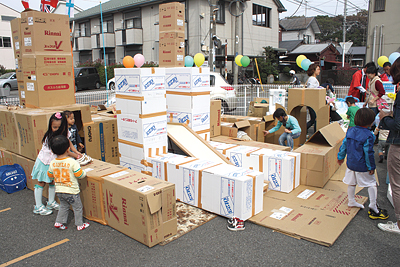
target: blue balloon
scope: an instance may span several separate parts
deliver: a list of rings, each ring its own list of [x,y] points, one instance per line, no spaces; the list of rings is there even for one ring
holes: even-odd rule
[[[301,63],[301,66],[303,70],[307,71],[309,67],[312,63],[309,59],[303,59]]]
[[[395,62],[398,57],[400,57],[400,53],[398,52],[393,52],[389,57],[389,62],[392,64]]]
[[[194,61],[194,59],[190,56],[186,56],[185,59],[185,67],[193,67]]]

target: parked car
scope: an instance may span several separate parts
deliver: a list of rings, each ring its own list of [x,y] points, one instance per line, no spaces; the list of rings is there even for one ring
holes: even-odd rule
[[[18,88],[17,80],[15,72],[8,72],[10,73],[6,73],[0,76],[0,86],[4,88],[8,88],[8,90],[17,90]]]
[[[77,91],[83,89],[95,89],[93,88],[99,89],[101,85],[100,80],[100,78],[96,68],[94,67],[81,67],[77,68],[74,68],[75,80],[75,91]]]
[[[235,88],[228,84],[226,80],[219,73],[215,72],[210,72],[210,79],[211,99],[216,100],[221,100],[221,112],[222,114],[226,112],[232,111],[236,109],[236,92]],[[115,90],[115,78],[113,78],[108,81],[108,88],[111,90]]]

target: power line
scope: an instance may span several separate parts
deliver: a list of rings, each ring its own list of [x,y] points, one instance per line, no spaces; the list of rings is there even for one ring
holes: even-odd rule
[[[307,8],[308,8],[314,11],[325,14],[331,16],[335,16],[335,15],[330,13],[317,8],[308,6]],[[297,4],[302,3],[298,0],[286,0],[291,3]]]
[[[295,12],[290,16],[288,17],[293,17],[297,12],[301,6],[303,1],[304,0],[302,0]]]

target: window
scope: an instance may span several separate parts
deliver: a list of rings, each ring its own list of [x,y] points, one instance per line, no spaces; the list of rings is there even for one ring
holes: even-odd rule
[[[136,10],[136,11],[129,12],[124,14],[125,26],[126,29],[136,28],[140,29],[142,27],[141,22],[141,12],[140,10]]]
[[[305,44],[311,44],[311,37],[312,36],[308,35],[303,34],[303,39]]]
[[[86,23],[80,23],[79,26],[79,37],[86,37],[90,36],[90,33],[89,22],[84,22]]]
[[[270,27],[270,13],[271,9],[266,7],[255,4],[253,4],[253,13],[252,17],[253,25],[261,26],[266,27]]]
[[[385,8],[386,0],[375,0],[375,4],[374,9],[375,12],[384,11],[385,11]]]
[[[113,19],[111,18],[105,18],[107,19],[103,19],[103,27],[104,33],[113,33],[114,31]]]
[[[2,21],[11,21],[17,17],[11,16],[6,16],[2,15],[1,18]]]
[[[0,47],[12,47],[11,44],[11,37],[0,37]]]
[[[217,2],[218,10],[216,13],[216,22],[219,23],[225,23],[225,0],[221,0]]]

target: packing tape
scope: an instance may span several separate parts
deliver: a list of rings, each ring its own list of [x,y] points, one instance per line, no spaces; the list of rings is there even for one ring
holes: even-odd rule
[[[164,171],[165,181],[168,181],[167,174],[167,162],[168,164],[167,160],[165,163],[164,161]]]
[[[210,91],[194,92],[184,92],[170,91],[166,91],[166,94],[173,95],[191,96],[210,95]]]
[[[294,173],[293,182],[292,189],[295,189],[296,175],[296,156],[292,155],[287,155],[294,158]],[[297,178],[299,178],[298,176]]]
[[[151,73],[154,74],[155,74],[155,68],[153,67],[151,67]]]
[[[170,122],[173,122],[173,114],[172,113],[168,114],[171,116],[169,116]]]
[[[308,90],[306,89],[302,89],[302,95],[301,100],[301,104],[304,104],[305,102],[305,90]]]
[[[22,149],[20,129],[19,129],[17,121],[15,112],[11,111],[10,111],[12,114],[12,116],[14,120],[16,130],[17,138],[18,154],[22,155],[21,151]]]
[[[255,152],[262,149],[263,148],[259,148],[246,154],[247,157],[250,157],[251,153]]]
[[[163,154],[166,154],[167,152],[167,150],[166,146],[163,146]]]
[[[196,205],[200,208],[202,208],[201,196],[202,194],[202,174],[203,170],[205,170],[222,164],[223,163],[219,163],[202,169],[200,170],[199,171],[198,188],[198,205]]]
[[[190,160],[186,162],[181,163],[176,165],[176,169],[179,169],[179,166],[182,165],[193,162],[194,161],[199,160],[196,158],[191,160]]]
[[[132,146],[136,147],[143,148],[143,145],[141,144],[136,143],[120,139],[118,139],[118,142],[121,143]]]
[[[152,176],[152,172],[148,171],[142,171],[140,172],[146,175]]]
[[[147,167],[153,167],[153,164],[148,162],[149,161],[147,161],[143,159],[140,161],[141,164]]]
[[[148,151],[149,157],[152,157],[152,148],[149,148]]]
[[[260,154],[259,157],[259,171],[262,172],[263,172],[263,158],[264,154]]]
[[[203,68],[199,67],[199,73],[202,73],[202,69]]]
[[[201,134],[210,132],[210,129],[204,129],[206,130],[196,131],[197,134]]]
[[[156,148],[156,154],[154,155],[159,156],[159,148]]]
[[[226,151],[230,149],[238,147],[240,145],[236,145],[234,146],[223,150],[222,153],[224,155],[226,155]]]
[[[140,96],[132,96],[126,95],[116,94],[116,98],[128,100],[143,101],[144,101],[144,96],[138,97]]]
[[[116,110],[116,114],[122,114],[121,110]]]
[[[161,112],[148,114],[139,114],[139,118],[143,119],[146,118],[150,118],[154,117],[167,115],[167,114],[166,110],[165,112]]]

